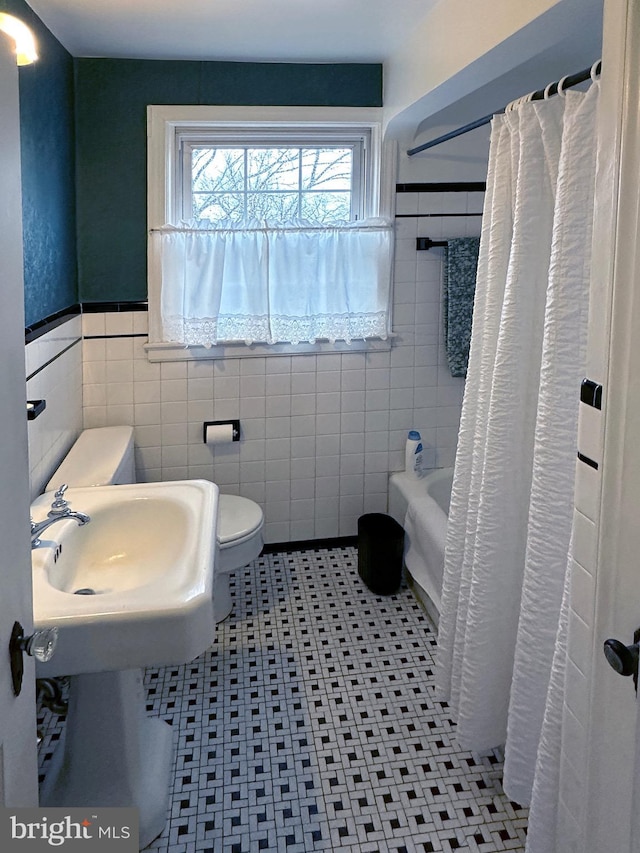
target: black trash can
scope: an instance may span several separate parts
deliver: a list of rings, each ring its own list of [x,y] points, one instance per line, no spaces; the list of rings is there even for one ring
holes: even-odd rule
[[[377,595],[391,595],[399,589],[402,577],[404,541],[404,529],[391,516],[380,513],[369,513],[358,518],[358,571],[359,575],[368,588]]]

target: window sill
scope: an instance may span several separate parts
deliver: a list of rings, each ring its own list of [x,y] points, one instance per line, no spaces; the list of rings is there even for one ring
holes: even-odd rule
[[[333,354],[340,353],[374,352],[389,351],[392,345],[392,335],[386,340],[378,339],[353,341],[350,345],[345,342],[331,343],[327,341],[313,344],[258,344],[248,345],[240,343],[219,345],[209,348],[198,346],[185,347],[175,343],[146,343],[145,348],[149,362],[212,360],[238,358]]]

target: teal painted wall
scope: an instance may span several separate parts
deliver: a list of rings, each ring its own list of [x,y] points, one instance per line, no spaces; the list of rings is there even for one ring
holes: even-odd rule
[[[76,94],[78,258],[80,299],[84,302],[145,300],[147,296],[146,267],[146,107],[150,104],[178,104],[364,106],[382,106],[382,66],[378,64],[298,64],[89,59],[75,59]]]
[[[34,65],[22,67],[19,72],[24,250],[25,318],[27,326],[77,302],[76,250],[73,73],[73,59],[23,0],[0,0],[0,10],[16,15],[31,27],[37,40],[39,59]]]
[[[23,0],[0,0],[0,8],[24,20],[35,31],[40,59],[33,65],[19,69],[20,94],[26,325],[31,325],[77,302],[146,300],[146,108],[148,104],[174,104],[377,106],[382,105],[382,66],[378,64],[299,64],[168,61],[72,58]]]

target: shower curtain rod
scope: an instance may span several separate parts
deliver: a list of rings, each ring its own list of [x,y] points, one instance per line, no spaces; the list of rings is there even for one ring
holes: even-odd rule
[[[570,88],[591,79],[593,69],[595,74],[601,74],[601,59],[591,67],[572,75],[567,76],[560,81],[555,82],[546,87],[531,94],[529,100],[541,100],[557,94],[559,83],[562,83],[562,90]],[[464,134],[489,123],[495,115],[504,113],[506,107],[499,111],[476,120],[407,151],[407,155],[411,156]]]

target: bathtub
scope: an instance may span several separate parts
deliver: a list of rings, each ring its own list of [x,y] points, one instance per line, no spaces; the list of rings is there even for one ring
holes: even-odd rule
[[[452,467],[434,470],[418,481],[403,471],[391,475],[389,485],[389,514],[405,528],[405,565],[407,572],[407,579],[414,593],[437,627],[439,617],[447,526],[453,471]],[[412,502],[412,511],[407,518],[407,511]]]

